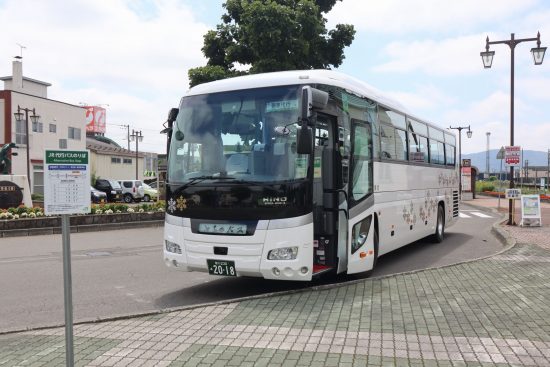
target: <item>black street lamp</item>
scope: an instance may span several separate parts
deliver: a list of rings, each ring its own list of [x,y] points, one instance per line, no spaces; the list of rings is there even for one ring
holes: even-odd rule
[[[143,140],[143,136],[141,131],[134,131],[132,128],[132,133],[130,136],[131,140],[136,142],[136,180],[138,180],[138,142],[142,141]]]
[[[27,177],[28,179],[29,189],[32,193],[31,185],[30,172],[30,149],[29,130],[29,126],[28,122],[30,117],[33,124],[37,124],[39,122],[40,116],[36,114],[35,109],[21,108],[18,104],[18,111],[14,113],[14,117],[18,123],[25,122],[25,131],[26,159]],[[32,115],[29,116],[29,112],[32,112]],[[23,120],[23,114],[25,116],[25,120]],[[22,112],[24,110],[25,114]]]
[[[461,126],[457,127],[451,127],[450,125],[449,129],[454,129],[459,131],[459,196],[461,200],[462,194],[462,168],[461,147],[461,131],[464,129],[468,129],[467,132],[467,137],[471,139],[472,133],[472,132],[470,128],[470,125],[462,127]]]
[[[522,42],[537,41],[537,47],[531,49],[535,66],[536,65],[541,65],[543,61],[546,49],[546,47],[540,47],[540,32],[538,32],[536,38],[515,39],[515,34],[511,33],[511,40],[490,41],[488,36],[486,40],[486,51],[480,53],[483,62],[484,68],[489,68],[492,66],[492,62],[495,52],[493,51],[489,51],[489,46],[493,44],[505,44],[509,46],[511,50],[511,74],[510,79],[511,83],[510,106],[510,145],[514,147],[514,66],[515,46]],[[509,214],[508,225],[512,225],[513,200],[509,199]],[[510,188],[514,188],[514,166],[510,166]]]

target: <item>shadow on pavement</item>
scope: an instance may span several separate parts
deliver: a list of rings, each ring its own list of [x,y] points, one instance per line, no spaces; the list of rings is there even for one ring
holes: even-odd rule
[[[313,286],[346,282],[352,280],[369,278],[367,274],[349,275],[345,274],[337,275],[332,274],[317,278],[310,282],[291,282],[268,280],[260,278],[222,278],[178,290],[164,295],[155,300],[155,305],[162,309],[166,308],[213,302],[282,291],[304,289]],[[495,252],[494,246],[490,246],[485,250],[478,247],[486,244],[483,239],[474,240],[474,236],[465,233],[447,232],[445,240],[441,243],[433,243],[428,239],[419,240],[402,248],[380,257],[372,276],[375,277],[451,264],[488,255]]]

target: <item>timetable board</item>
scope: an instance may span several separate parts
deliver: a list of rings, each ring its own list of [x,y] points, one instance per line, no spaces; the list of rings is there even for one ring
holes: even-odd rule
[[[45,214],[49,215],[64,214],[78,214],[89,213],[91,204],[90,191],[89,151],[45,150],[44,185],[44,200]]]

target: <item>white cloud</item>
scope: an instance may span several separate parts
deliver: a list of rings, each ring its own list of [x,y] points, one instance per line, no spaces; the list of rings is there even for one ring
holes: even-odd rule
[[[375,67],[374,70],[378,72],[396,72],[407,73],[419,71],[428,75],[445,76],[451,76],[478,73],[483,70],[482,63],[479,53],[484,49],[485,39],[485,35],[472,35],[462,37],[445,39],[441,41],[429,40],[409,42],[401,41],[397,42],[393,42],[384,48],[383,52],[388,56],[389,60]]]
[[[0,49],[0,75],[11,75],[11,58],[20,52],[16,42],[25,45],[23,67],[25,76],[53,83],[49,90],[49,97],[75,104],[82,101],[92,104],[107,103],[107,123],[125,123],[136,129],[160,129],[169,108],[178,105],[179,100],[188,88],[187,70],[192,67],[204,65],[205,60],[201,52],[203,36],[210,27],[197,21],[190,7],[173,0],[156,1],[151,16],[143,16],[146,9],[140,8],[138,13],[131,11],[126,0],[99,1],[81,0],[68,2],[59,0],[40,2],[25,0],[6,0],[0,8],[0,23],[2,27],[2,41]],[[162,135],[150,132],[143,142],[148,151],[164,152],[165,144]],[[108,126],[107,135],[119,133],[120,128]]]
[[[446,106],[450,106],[456,102],[456,98],[449,96],[441,89],[433,85],[420,85],[413,92],[393,91],[389,91],[387,94],[402,104],[410,111],[421,118],[425,117],[423,113],[428,113],[439,107]]]
[[[473,134],[471,139],[467,139],[463,130],[463,153],[472,153],[486,150],[486,132],[490,132],[491,149],[503,146],[510,145],[510,96],[508,92],[497,91],[482,100],[473,102],[469,104],[450,111],[443,115],[445,121],[450,121],[452,126],[471,126]],[[544,120],[540,121],[533,121],[530,117],[533,111],[533,105],[529,103],[522,97],[515,97],[514,130],[514,144],[522,146],[526,149],[547,151],[548,147],[548,135],[550,131],[550,123]]]
[[[500,22],[517,15],[540,1],[534,0],[486,0],[482,1],[476,0],[449,1],[433,0],[386,0],[382,1],[370,0],[344,0],[336,5],[328,16],[329,24],[344,23],[354,24],[358,30],[365,30],[380,33],[405,34],[420,31],[451,32],[470,30],[481,24],[491,24],[493,28],[496,20]]]

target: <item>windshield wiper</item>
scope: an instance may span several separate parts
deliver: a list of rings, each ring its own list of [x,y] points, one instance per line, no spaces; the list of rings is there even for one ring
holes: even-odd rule
[[[205,180],[222,180],[235,179],[234,177],[220,176],[206,175],[202,175],[204,176],[199,176],[188,179],[190,180],[184,184],[182,188],[187,188],[185,187],[191,186],[197,183],[201,182]]]

